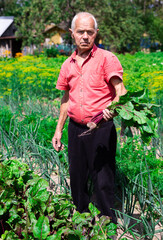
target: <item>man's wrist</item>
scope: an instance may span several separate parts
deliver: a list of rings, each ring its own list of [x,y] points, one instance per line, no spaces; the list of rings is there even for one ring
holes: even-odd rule
[[[56,132],[61,133],[63,132],[63,129],[57,128],[56,127]]]

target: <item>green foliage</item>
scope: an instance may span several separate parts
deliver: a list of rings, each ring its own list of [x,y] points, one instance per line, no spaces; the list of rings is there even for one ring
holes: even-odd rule
[[[0,69],[1,67],[0,76],[0,89],[1,95],[0,97],[5,96],[3,97],[9,100],[10,96],[18,101],[24,99],[30,98],[35,96],[38,98],[45,97],[49,99],[53,99],[58,97],[62,94],[55,88],[57,80],[59,74],[60,68],[64,60],[66,60],[66,57],[60,56],[57,58],[48,58],[44,56],[40,57],[32,56],[27,56],[25,57],[20,57],[15,59],[11,59],[7,61],[0,61]]]
[[[47,1],[45,0],[32,0],[30,1],[24,1],[27,3],[22,6],[21,13],[15,20],[16,26],[17,26],[17,30],[16,35],[19,37],[23,37],[23,45],[29,46],[32,44],[34,44],[38,46],[44,41],[45,35],[44,37],[45,26],[54,21],[55,18],[55,24],[58,20],[58,13],[57,15],[58,10],[56,5],[54,1],[52,0]]]
[[[9,106],[4,106],[3,109],[0,110],[0,125],[3,126],[5,131],[9,131],[11,120],[14,116],[10,109],[9,110]]]
[[[122,55],[122,54],[117,55],[122,65],[124,72],[123,81],[128,90],[133,91],[137,91],[143,89],[148,89],[148,97],[153,103],[157,103],[160,98],[161,100],[160,96],[162,93],[163,89],[162,85],[163,77],[162,65],[163,61],[163,53],[161,52],[146,54],[145,54],[141,52],[138,52],[133,55],[129,54]]]
[[[156,239],[153,237],[159,238],[158,232],[162,232],[162,229],[157,227],[162,225],[163,210],[162,205],[163,188],[162,167],[162,157],[158,158],[157,154],[156,149],[151,146],[150,149],[146,148],[141,142],[139,137],[135,136],[134,138],[128,137],[121,145],[121,146],[117,152],[117,172],[116,177],[117,189],[116,193],[118,198],[120,197],[122,201],[122,212],[116,210],[117,217],[121,219],[119,222],[124,232],[121,237],[128,231],[135,239]],[[121,190],[121,196],[119,196],[119,187]]]
[[[0,147],[0,152],[5,160],[6,156],[7,157],[15,156],[23,159],[30,167],[32,169],[46,177],[53,186],[54,187],[54,191],[58,191],[58,189],[62,192],[69,192],[69,186],[67,182],[68,170],[68,163],[66,151],[67,151],[67,127],[68,121],[65,125],[65,129],[63,131],[63,142],[65,147],[63,151],[57,154],[52,147],[52,139],[57,122],[58,114],[58,109],[56,109],[58,102],[56,101],[53,103],[48,101],[47,103],[29,99],[28,103],[22,102],[21,103],[13,101],[9,109],[3,101],[1,101],[1,107],[0,113],[2,117],[1,119],[0,134],[1,138]],[[58,176],[56,180],[51,179],[52,175],[56,174],[56,172]]]
[[[145,25],[145,30],[149,37],[150,37],[151,43],[155,41],[161,45],[163,44],[163,20],[162,16],[161,7],[157,12],[156,16],[154,13],[154,11],[151,11],[147,10],[143,17],[143,21]],[[163,46],[161,46],[161,49],[163,49]],[[151,49],[152,51],[152,48]]]
[[[144,31],[144,28],[142,18],[142,14],[140,10],[139,12],[139,7],[132,0],[132,2],[128,0],[122,1],[115,1],[111,0],[113,1],[105,1],[105,7],[99,9],[95,16],[97,15],[98,16],[99,24],[99,30],[100,28],[99,34],[105,45],[110,47],[108,48],[112,50],[112,51],[119,52],[125,52],[138,51],[140,48],[140,39]],[[135,20],[136,17],[136,22]]]
[[[31,103],[32,104],[28,105],[28,109],[27,111],[25,104],[24,106],[19,104],[18,108],[16,108],[16,103],[15,101],[14,112],[13,112],[11,108],[10,108],[4,104],[0,110],[0,123],[1,127],[6,134],[10,135],[12,131],[13,138],[13,142],[21,135],[21,140],[29,135],[29,138],[33,136],[35,140],[35,143],[43,146],[49,148],[51,148],[51,142],[54,132],[54,130],[57,124],[58,112],[54,104],[50,102],[46,104],[43,109],[41,102],[37,104],[32,101],[31,99]],[[64,131],[64,136],[63,140],[66,144],[68,140],[67,134],[68,133]],[[65,126],[67,129],[67,122]],[[23,115],[22,113],[23,110]]]
[[[109,105],[108,109],[114,112],[119,114],[119,115],[122,119],[124,126],[129,127],[135,127],[140,130],[142,139],[145,143],[149,143],[150,142],[152,137],[158,137],[157,131],[158,125],[158,121],[156,117],[156,116],[152,110],[153,107],[158,107],[157,105],[151,104],[147,102],[146,94],[145,90],[140,90],[142,91],[132,92],[128,91],[125,95],[121,96],[118,102],[113,102]]]
[[[132,137],[128,137],[123,143],[117,152],[117,156],[116,160],[119,167],[119,168],[127,178],[131,181],[137,178],[137,177],[141,172],[144,173],[144,176],[146,180],[147,180],[148,177],[148,173],[146,165],[147,164],[150,173],[150,177],[154,187],[155,193],[159,190],[161,196],[163,196],[163,175],[162,173],[163,165],[161,157],[156,157],[157,153],[155,148],[153,147],[148,148],[150,149],[144,149],[144,145],[143,144],[142,145],[138,136],[135,136],[134,139]],[[144,182],[144,187],[148,188],[147,187],[147,181],[145,181]]]
[[[159,106],[152,104],[148,103],[146,99],[146,91],[144,90],[140,90],[142,91],[132,92],[128,91],[125,95],[121,96],[120,97],[118,102],[114,101],[107,107],[108,110],[114,114],[118,115],[120,117],[125,128],[128,127],[135,127],[140,130],[142,140],[147,144],[151,141],[152,137],[158,137],[157,131],[158,129],[158,121],[156,116],[152,110],[153,107],[159,107]],[[103,121],[103,111],[101,111],[94,116],[93,116],[91,120],[87,125],[90,129],[85,131],[81,136],[82,136],[88,133]]]
[[[58,57],[56,56],[61,54],[60,53],[58,49],[54,47],[50,47],[52,48],[47,49],[49,48],[45,49],[44,48],[45,55],[48,57]]]
[[[98,21],[100,29],[98,39],[102,39],[105,45],[119,52],[134,52],[140,48],[140,40],[144,32],[147,33],[152,41],[156,41],[162,44],[162,30],[163,26],[162,21],[162,1],[141,1],[133,0],[135,1],[126,0],[122,1],[118,0],[117,1],[111,0],[103,0],[99,1],[93,0],[88,1],[84,0],[77,1],[55,0],[45,1],[47,0],[18,0],[20,1],[12,0],[0,0],[0,11],[1,15],[11,16],[15,16],[15,22],[17,29],[17,36],[22,37],[23,45],[29,45],[34,44],[38,46],[44,42],[45,35],[44,34],[45,26],[52,22],[56,24],[63,23],[68,33],[68,28],[70,27],[73,16],[80,11],[88,11],[95,15]],[[72,42],[70,34],[66,41],[71,44]]]
[[[0,16],[19,16],[21,13],[21,8],[25,3],[26,2],[28,1],[26,0],[18,0],[20,1],[14,0],[0,0]]]
[[[115,235],[116,229],[116,225],[110,222],[109,218],[103,216],[93,224],[93,218],[96,217],[99,212],[92,204],[89,205],[90,213],[80,213],[76,211],[74,212],[75,207],[71,202],[71,197],[65,194],[59,195],[54,195],[50,192],[47,191],[48,184],[47,181],[30,171],[27,165],[15,159],[10,160],[6,160],[0,163],[0,210],[1,222],[0,235],[2,240],[13,239],[55,239],[81,239],[85,240],[90,239],[111,239],[108,237]]]

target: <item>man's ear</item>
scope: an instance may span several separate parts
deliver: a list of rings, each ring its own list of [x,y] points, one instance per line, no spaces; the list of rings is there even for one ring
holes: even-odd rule
[[[73,34],[73,30],[70,28],[69,29],[70,34],[71,32],[71,37],[74,38]]]

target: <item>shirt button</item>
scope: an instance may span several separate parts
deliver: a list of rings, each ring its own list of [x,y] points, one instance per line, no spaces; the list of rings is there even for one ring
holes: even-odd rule
[[[80,106],[82,107],[84,105],[81,104]]]
[[[84,119],[80,120],[83,122],[84,122]]]
[[[82,77],[82,74],[79,75]]]

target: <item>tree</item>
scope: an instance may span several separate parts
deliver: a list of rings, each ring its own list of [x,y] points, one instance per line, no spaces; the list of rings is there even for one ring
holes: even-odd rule
[[[57,24],[62,23],[67,30],[67,32],[71,25],[71,21],[77,12],[84,11],[88,11],[93,13],[98,10],[101,6],[101,2],[94,0],[89,1],[83,0],[47,0],[49,1],[43,0],[31,0],[23,4],[22,11],[20,16],[16,17],[16,24],[18,29],[17,34],[18,37],[23,37],[23,45],[29,45],[33,44],[38,45],[44,41],[44,34],[45,26],[50,23],[54,23]],[[71,38],[69,34],[66,41],[71,43]]]
[[[152,43],[153,42],[159,42],[162,46],[163,48],[163,1],[159,0],[134,0],[134,1],[140,8],[143,14],[142,16],[142,20],[144,24],[144,27],[145,31],[148,35]]]
[[[105,3],[105,7],[101,8],[99,12],[96,14],[98,14],[97,18],[99,19],[100,31],[100,35],[103,40],[103,43],[108,46],[115,51],[122,52],[129,51],[138,50],[140,46],[140,38],[143,33],[144,29],[142,19],[142,13],[140,12],[138,7],[130,1],[129,0],[119,1],[121,0],[117,1],[112,0],[108,1],[106,0]]]
[[[15,17],[20,15],[21,14],[21,10],[25,1],[26,2],[29,0],[24,1],[26,0],[0,0],[0,15],[3,16],[15,16]]]
[[[97,15],[96,13],[105,6],[105,4],[106,0],[96,1],[98,0],[88,0],[90,1],[84,0],[56,0],[55,2],[57,3],[58,7],[59,10],[60,8],[60,18],[64,24],[67,30],[71,27],[71,22],[74,16],[79,12],[89,12],[95,15],[95,16]],[[66,38],[67,42],[71,43],[72,40],[70,34],[66,36]]]
[[[102,39],[103,44],[118,52],[135,51],[139,50],[141,37],[146,30],[154,41],[154,39],[161,41],[162,35],[162,27],[159,31],[159,26],[162,26],[161,22],[162,17],[160,8],[158,6],[162,6],[161,1],[151,0],[100,0],[101,1],[93,0],[41,0],[5,0],[12,2],[17,10],[16,11],[16,24],[18,29],[17,36],[23,37],[23,45],[29,45],[33,44],[38,45],[44,41],[44,34],[45,26],[50,23],[54,23],[57,24],[62,23],[67,30],[67,33],[71,25],[71,21],[75,14],[82,11],[88,11],[96,16],[99,26],[99,30],[98,39]],[[71,43],[71,39],[70,34],[67,34],[66,39],[67,43]],[[4,2],[4,0],[0,0],[0,1]]]
[[[58,5],[60,10],[60,17],[64,22],[67,28],[70,27],[73,16],[77,13],[81,11],[87,11],[95,15],[99,24],[100,32],[99,30],[98,39],[101,38],[106,46],[111,46],[114,50],[119,51],[130,51],[133,49],[137,49],[140,44],[140,38],[143,33],[143,23],[139,17],[135,22],[135,19],[138,15],[138,9],[135,9],[135,5],[131,1],[127,0],[122,1],[118,0],[117,1],[113,0],[100,0],[102,1],[92,0],[88,1],[84,0],[59,0]],[[70,42],[70,37],[66,39]]]
[[[57,15],[58,10],[56,5],[53,0],[47,0],[49,1],[43,0],[32,0],[30,1],[26,1],[22,8],[22,12],[21,12],[20,16],[16,17],[15,21],[16,23],[17,29],[18,29],[16,33],[17,37],[22,37],[23,39],[23,45],[25,45],[30,46],[31,44],[40,45],[40,43],[44,42],[44,36],[45,26],[50,23],[55,22],[53,23],[58,23],[59,21],[59,14]]]

